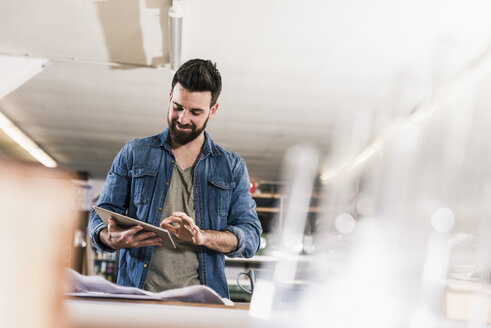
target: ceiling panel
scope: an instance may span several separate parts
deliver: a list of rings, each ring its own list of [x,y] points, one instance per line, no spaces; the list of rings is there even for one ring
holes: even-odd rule
[[[450,78],[485,50],[490,41],[491,22],[486,15],[486,3],[480,0],[460,1],[419,0],[409,1],[376,0],[371,2],[352,0],[342,2],[281,0],[183,0],[183,59],[202,57],[216,61],[223,77],[223,87],[218,114],[209,122],[208,129],[214,140],[229,150],[236,151],[246,159],[251,177],[257,180],[278,181],[283,155],[288,147],[300,142],[310,142],[327,155],[335,148],[362,146],[397,118],[406,115],[431,96],[440,83]],[[172,73],[165,65],[168,59],[167,13],[171,0],[66,0],[7,0],[0,3],[0,53],[45,57],[51,60],[43,72],[0,101],[0,109],[67,170],[88,171],[93,178],[104,178],[114,156],[126,140],[158,133],[167,125],[165,119]],[[0,142],[2,154],[24,160],[31,160],[8,150],[10,143]],[[479,92],[479,105],[486,109],[491,101],[485,92]],[[346,140],[333,142],[338,135],[346,135]],[[479,90],[489,90],[487,81]]]
[[[84,60],[99,62],[119,62],[146,65],[164,65],[168,60],[167,14],[171,0],[148,0],[144,1],[126,0],[96,0],[92,1],[80,0],[65,1],[61,0],[49,0],[43,1],[31,0],[9,1],[0,2],[0,36],[1,44],[0,53],[14,54]]]

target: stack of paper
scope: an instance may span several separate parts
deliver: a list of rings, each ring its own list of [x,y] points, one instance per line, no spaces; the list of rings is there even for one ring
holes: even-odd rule
[[[158,300],[175,301],[195,303],[218,304],[232,306],[235,304],[230,300],[222,297],[212,289],[203,285],[197,285],[176,289],[169,290],[157,293],[147,291],[137,288],[120,286],[110,282],[101,277],[95,276],[84,276],[71,269],[67,269],[68,278],[69,284],[67,294],[72,296],[87,297],[117,298],[130,299]]]

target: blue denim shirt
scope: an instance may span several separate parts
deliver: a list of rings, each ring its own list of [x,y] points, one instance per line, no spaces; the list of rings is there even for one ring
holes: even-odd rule
[[[224,255],[231,257],[251,257],[258,251],[262,229],[255,210],[255,203],[249,191],[250,181],[244,160],[237,154],[227,151],[215,144],[205,131],[205,141],[194,171],[195,222],[200,229],[227,230],[233,232],[239,241],[237,250]],[[175,162],[168,139],[168,128],[163,133],[147,138],[130,140],[124,146],[115,158],[98,201],[98,206],[156,225],[160,224],[164,204]],[[119,266],[117,284],[143,288],[147,276],[154,247],[120,249]],[[210,287],[224,297],[229,297],[229,293],[224,270],[225,262],[223,253],[199,245],[197,252],[199,263],[199,278],[201,283]],[[94,245],[101,250],[114,251],[99,240],[99,232],[107,227],[93,210],[89,222],[89,233]]]

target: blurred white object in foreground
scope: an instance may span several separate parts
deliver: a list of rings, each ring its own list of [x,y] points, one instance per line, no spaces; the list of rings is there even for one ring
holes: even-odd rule
[[[55,328],[68,326],[63,308],[64,282],[65,268],[68,264],[68,256],[74,223],[78,217],[75,205],[75,187],[71,182],[71,177],[53,170],[11,162],[0,162],[0,205],[1,211],[0,248],[2,252],[2,270],[0,270],[0,279],[2,283],[0,301],[0,327],[26,327]]]

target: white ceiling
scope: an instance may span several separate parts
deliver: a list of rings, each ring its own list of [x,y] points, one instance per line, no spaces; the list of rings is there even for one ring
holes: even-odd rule
[[[283,153],[287,147],[299,142],[311,142],[324,153],[329,153],[333,134],[343,129],[345,133],[355,133],[355,117],[377,118],[364,142],[396,117],[406,114],[432,93],[436,86],[461,70],[489,46],[491,33],[490,6],[487,0],[456,1],[402,0],[295,1],[291,0],[183,0],[183,60],[199,57],[213,59],[221,70],[224,84],[218,114],[209,124],[208,129],[215,141],[245,158],[252,178],[256,180],[277,181]],[[56,160],[61,168],[73,171],[87,171],[94,178],[103,179],[115,155],[126,140],[158,133],[166,127],[165,116],[172,73],[165,65],[168,61],[167,14],[171,0],[5,0],[0,3],[0,54],[47,58],[51,61],[44,71],[0,101],[0,110]],[[33,160],[0,135],[0,150],[3,155],[25,161]]]

